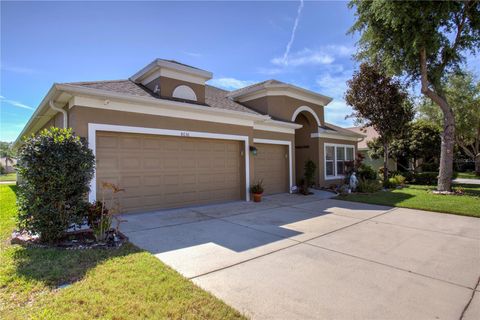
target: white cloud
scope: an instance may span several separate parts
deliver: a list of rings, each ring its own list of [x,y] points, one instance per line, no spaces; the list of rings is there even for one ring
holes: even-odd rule
[[[354,48],[349,46],[332,44],[319,47],[314,49],[306,48],[292,53],[286,56],[272,58],[270,62],[275,65],[285,68],[289,67],[293,67],[313,65],[323,65],[328,66],[333,65],[337,58],[344,58],[352,55],[354,51]]]
[[[339,99],[335,99],[329,104],[325,108],[325,117],[326,122],[332,123],[339,126],[344,127],[350,127],[354,125],[354,119],[351,118],[347,119],[345,118],[352,113],[352,109],[344,101]]]
[[[209,84],[230,90],[234,90],[242,88],[255,83],[254,81],[245,80],[241,80],[233,78],[217,78],[209,81]]]
[[[346,81],[350,78],[346,73],[342,73],[336,76],[332,76],[330,73],[326,73],[317,77],[316,83],[321,91],[328,95],[341,99],[346,91],[347,87]]]
[[[279,57],[271,59],[271,63],[281,66],[291,66],[293,67],[306,65],[331,64],[335,60],[333,56],[320,50],[318,51],[312,50],[307,48],[292,54],[287,57]]]
[[[197,58],[200,57],[204,56],[203,55],[199,53],[193,52],[182,52],[186,55]]]
[[[17,73],[24,74],[32,74],[36,72],[36,70],[27,67],[23,67],[8,65],[3,64],[0,66],[1,70]]]
[[[4,97],[5,96],[0,96],[0,101],[1,101],[3,105],[3,103],[8,104],[15,107],[31,110],[33,110],[35,109],[31,107],[20,102],[15,100],[11,100]]]
[[[299,23],[300,17],[304,4],[303,0],[300,0],[299,6],[297,10],[297,15],[295,19],[290,38],[289,42],[287,44],[286,49],[282,58],[281,59],[284,65],[288,63],[288,58],[291,48],[292,45],[295,39],[296,31]]]

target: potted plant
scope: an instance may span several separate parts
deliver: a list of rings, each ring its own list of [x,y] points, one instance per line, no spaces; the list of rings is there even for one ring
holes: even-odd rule
[[[251,186],[250,190],[253,195],[254,201],[255,202],[261,202],[263,191],[264,193],[263,184],[263,180],[261,180]]]

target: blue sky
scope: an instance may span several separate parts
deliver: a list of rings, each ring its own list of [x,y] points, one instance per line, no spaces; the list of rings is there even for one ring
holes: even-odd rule
[[[15,139],[53,83],[95,80],[126,79],[155,58],[174,59],[213,72],[215,78],[209,83],[230,90],[256,82],[274,78],[331,96],[335,99],[326,109],[326,120],[342,126],[352,125],[352,120],[344,120],[349,111],[342,100],[346,81],[351,77],[355,64],[351,58],[357,37],[345,34],[354,21],[353,12],[347,8],[347,2],[332,1],[320,2],[117,2],[1,2],[1,31],[0,140],[11,141]]]

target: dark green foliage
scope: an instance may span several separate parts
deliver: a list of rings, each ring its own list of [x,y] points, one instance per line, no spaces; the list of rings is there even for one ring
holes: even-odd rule
[[[371,180],[376,180],[377,178],[377,174],[375,170],[372,167],[365,164],[361,164],[357,169],[357,175],[358,179]]]
[[[357,187],[357,191],[361,193],[373,193],[378,191],[381,190],[382,186],[380,182],[376,180],[373,180],[359,179],[359,182]]]
[[[33,233],[40,234],[42,241],[53,242],[59,239],[72,224],[82,222],[86,215],[88,206],[86,196],[89,190],[89,184],[94,172],[94,157],[85,140],[74,135],[71,129],[52,128],[44,130],[37,135],[26,139],[19,151],[19,159],[17,167],[19,174],[23,177],[18,192],[19,226]]]
[[[5,174],[6,172],[6,170],[3,166],[3,165],[0,164],[0,174]]]
[[[361,36],[358,45],[357,60],[380,64],[386,69],[388,74],[401,76],[414,81],[420,80],[422,94],[432,100],[442,112],[442,123],[443,127],[440,162],[440,170],[437,189],[443,191],[450,191],[455,137],[455,120],[454,113],[445,94],[443,79],[450,73],[457,70],[464,61],[467,52],[475,54],[480,49],[480,1],[400,1],[380,0],[372,1],[352,0],[348,6],[355,9],[356,21],[349,32],[359,32]]]
[[[441,134],[441,130],[439,126],[431,122],[423,120],[417,120],[406,125],[404,131],[394,137],[388,145],[388,149],[389,157],[397,161],[403,158],[415,160],[419,159],[423,160],[424,165],[436,165],[438,171],[438,159],[440,156]],[[383,145],[379,139],[374,139],[368,142],[369,154],[374,159],[382,158],[384,153]],[[433,170],[428,170],[423,168],[423,170],[431,171]]]
[[[438,172],[424,172],[420,173],[416,173],[413,178],[410,182],[411,184],[422,185],[435,185],[437,182],[438,176]]]
[[[305,162],[304,171],[305,182],[307,185],[307,187],[311,187],[314,182],[316,167],[315,163],[311,160],[309,160]]]

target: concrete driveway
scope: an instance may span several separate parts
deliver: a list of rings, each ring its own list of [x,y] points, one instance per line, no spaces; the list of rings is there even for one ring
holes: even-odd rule
[[[480,319],[480,292],[478,286],[480,274],[480,219],[406,209],[377,206],[329,199],[331,194],[320,192],[312,196],[304,196],[284,194],[267,197],[261,204],[240,202],[125,216],[128,222],[121,226],[133,243],[147,250],[206,290],[211,292],[251,318],[260,319],[458,319]]]

